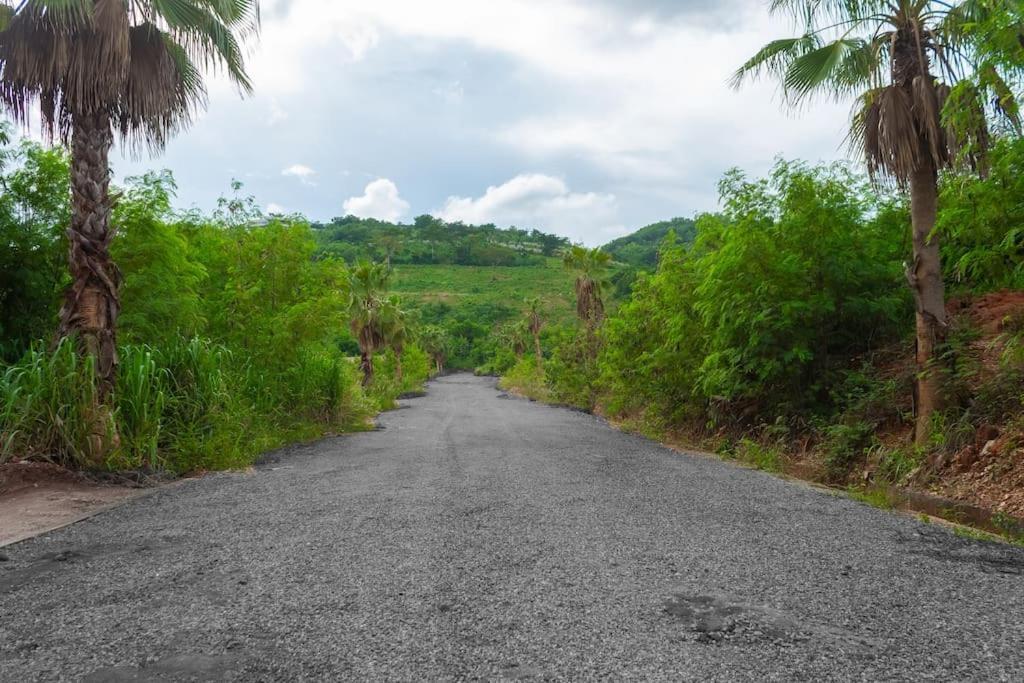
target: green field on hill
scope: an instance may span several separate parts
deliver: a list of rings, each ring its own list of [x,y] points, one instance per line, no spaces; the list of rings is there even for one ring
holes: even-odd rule
[[[541,298],[544,309],[552,321],[565,322],[573,317],[572,279],[557,258],[549,258],[540,266],[518,266],[396,265],[394,275],[394,290],[399,293],[407,304],[416,307],[426,304],[444,304],[455,310],[484,306],[520,312],[526,308],[524,301],[534,297]]]

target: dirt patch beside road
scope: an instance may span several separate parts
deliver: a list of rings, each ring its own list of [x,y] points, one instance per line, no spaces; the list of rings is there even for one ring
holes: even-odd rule
[[[0,547],[73,523],[126,500],[144,494],[144,489],[96,483],[81,474],[72,472],[48,463],[30,462],[14,462],[0,465]]]

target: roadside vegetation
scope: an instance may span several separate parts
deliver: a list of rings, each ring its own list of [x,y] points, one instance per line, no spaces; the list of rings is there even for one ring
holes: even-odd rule
[[[318,257],[314,230],[301,219],[263,217],[253,201],[237,192],[223,199],[213,215],[173,212],[174,181],[169,174],[151,174],[129,180],[111,217],[119,232],[110,249],[121,275],[116,377],[102,421],[94,414],[100,399],[95,363],[79,354],[73,340],[54,337],[60,299],[70,279],[66,270],[69,164],[63,151],[22,142],[3,146],[0,180],[7,189],[0,200],[0,240],[12,248],[4,251],[0,289],[0,459],[39,457],[67,465],[105,469],[181,472],[246,466],[262,451],[292,441],[366,427],[374,414],[391,407],[399,394],[419,390],[429,373],[437,369],[419,343],[418,328],[404,317],[400,301],[387,288],[388,270],[385,264],[350,266],[336,259]],[[370,381],[360,360],[360,339],[372,338]],[[359,288],[366,268],[374,274],[367,287]]]

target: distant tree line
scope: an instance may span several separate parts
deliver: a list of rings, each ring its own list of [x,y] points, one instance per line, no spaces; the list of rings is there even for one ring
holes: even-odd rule
[[[349,215],[335,218],[328,223],[312,223],[321,254],[342,258],[351,264],[361,259],[375,259],[390,264],[424,264],[495,266],[528,266],[541,264],[545,258],[557,255],[570,244],[568,239],[557,235],[514,227],[503,229],[492,224],[468,225],[461,222],[448,222],[426,215],[417,216],[411,224],[400,224]]]

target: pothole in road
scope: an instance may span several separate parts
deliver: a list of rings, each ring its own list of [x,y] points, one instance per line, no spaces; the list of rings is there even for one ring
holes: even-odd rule
[[[791,643],[809,639],[798,622],[784,614],[767,608],[745,605],[719,595],[696,595],[674,594],[664,602],[664,611],[676,618],[696,634],[697,642],[708,644],[774,641],[782,643]]]
[[[740,645],[769,642],[779,646],[787,646],[813,640],[828,640],[831,646],[843,650],[871,656],[882,645],[875,639],[826,625],[803,622],[783,612],[768,607],[746,604],[727,595],[692,595],[676,593],[663,603],[663,610],[681,622],[694,633],[696,642],[711,645],[735,644]]]

